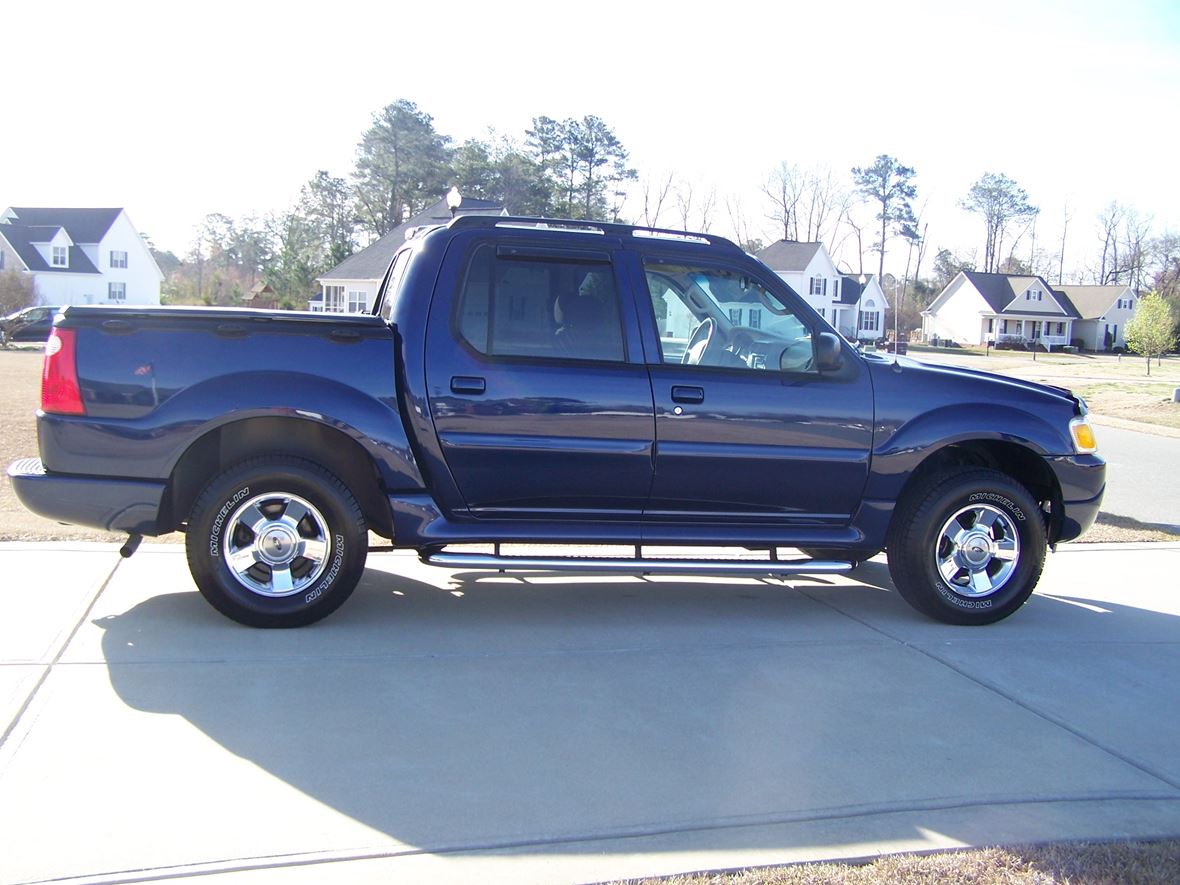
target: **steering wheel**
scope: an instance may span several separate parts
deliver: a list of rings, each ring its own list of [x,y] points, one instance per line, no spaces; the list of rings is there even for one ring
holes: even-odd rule
[[[716,325],[712,317],[706,317],[692,333],[686,346],[682,359],[682,364],[689,365],[699,365],[715,333]]]

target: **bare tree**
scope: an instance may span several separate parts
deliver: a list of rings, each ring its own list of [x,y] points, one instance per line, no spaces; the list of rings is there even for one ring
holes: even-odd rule
[[[985,219],[986,232],[984,256],[984,272],[997,272],[1002,261],[1004,239],[1013,222],[1031,218],[1037,210],[1029,203],[1026,191],[1005,175],[987,172],[973,184],[965,198],[959,202],[962,209],[981,216]]]
[[[1063,271],[1066,240],[1069,225],[1072,218],[1072,212],[1068,203],[1066,203],[1063,210],[1063,223],[1060,247],[1058,255],[1057,284],[1061,285],[1063,281]]]
[[[802,175],[797,167],[783,160],[776,169],[772,171],[762,190],[771,202],[772,208],[767,217],[781,225],[784,240],[799,240],[798,211],[803,189]]]
[[[751,229],[740,199],[735,197],[727,197],[724,202],[727,215],[738,245],[746,251],[752,253],[760,251],[763,245],[760,237],[755,236]]]
[[[1099,285],[1106,285],[1117,282],[1121,272],[1119,266],[1119,243],[1118,232],[1123,220],[1125,209],[1116,201],[1112,201],[1098,216],[1102,240],[1102,248],[1099,268],[1096,277]]]
[[[685,231],[689,230],[689,219],[691,214],[693,201],[693,182],[686,180],[681,180],[675,192],[675,199],[677,210],[681,220],[681,229]]]
[[[650,174],[644,177],[641,188],[643,203],[643,224],[647,227],[657,227],[662,209],[672,187],[674,174],[669,172],[666,179],[655,182]]]

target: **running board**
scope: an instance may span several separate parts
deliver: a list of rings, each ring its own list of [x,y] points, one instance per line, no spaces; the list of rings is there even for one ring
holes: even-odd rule
[[[536,557],[453,552],[437,552],[421,557],[422,561],[431,565],[453,568],[486,569],[517,571],[582,571],[636,574],[651,573],[694,574],[752,574],[827,573],[851,571],[855,565],[850,561],[796,560],[715,560],[574,557]]]

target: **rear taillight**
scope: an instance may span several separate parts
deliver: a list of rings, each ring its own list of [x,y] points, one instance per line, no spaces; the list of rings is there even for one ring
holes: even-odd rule
[[[74,330],[54,328],[46,344],[42,378],[41,399],[41,408],[43,412],[70,415],[85,414],[77,378],[75,342],[76,334]]]

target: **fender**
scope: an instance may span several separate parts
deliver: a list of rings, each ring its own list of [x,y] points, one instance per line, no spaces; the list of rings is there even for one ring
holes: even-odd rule
[[[422,489],[424,485],[393,397],[386,402],[347,385],[315,375],[286,371],[258,371],[216,376],[183,389],[148,414],[136,419],[116,421],[111,419],[93,420],[47,415],[41,421],[41,433],[52,436],[51,445],[41,447],[59,454],[51,469],[82,474],[117,476],[127,472],[127,451],[135,451],[137,475],[166,480],[184,453],[199,439],[221,426],[255,417],[297,418],[324,424],[349,435],[372,457],[388,489]]]
[[[1041,457],[1074,453],[1067,429],[1068,416],[1062,419],[1059,427],[1042,417],[1013,406],[977,402],[943,406],[923,413],[897,427],[882,422],[876,429],[872,468],[865,494],[866,499],[895,499],[915,469],[930,456],[945,447],[970,441],[985,440],[1018,444]]]

